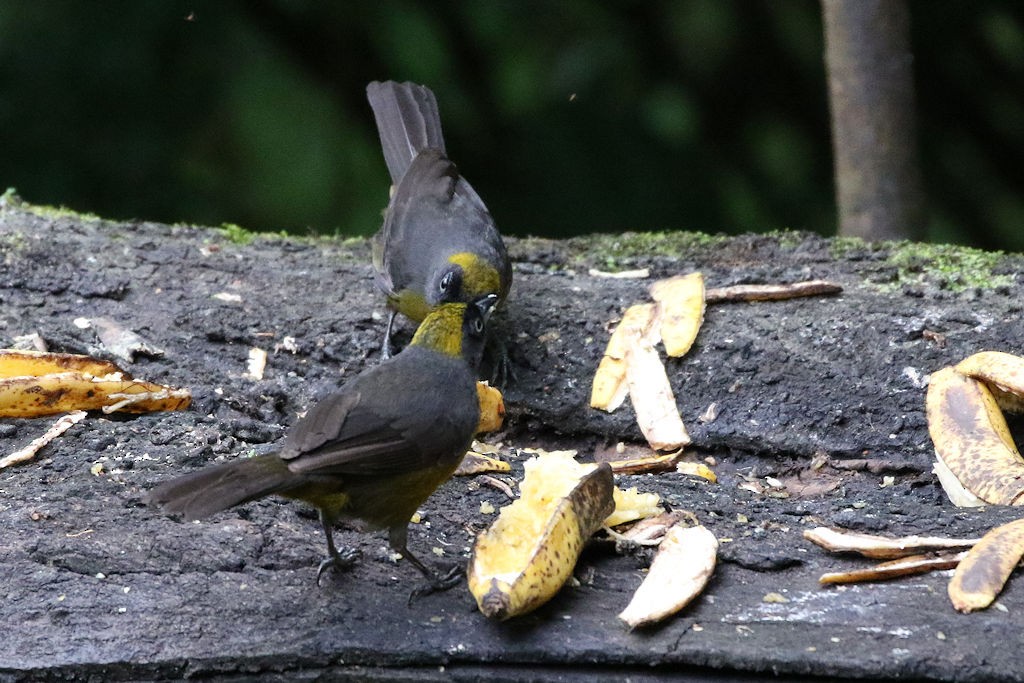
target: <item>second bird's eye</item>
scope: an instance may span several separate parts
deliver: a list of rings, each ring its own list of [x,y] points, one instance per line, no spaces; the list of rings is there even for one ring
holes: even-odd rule
[[[439,284],[439,288],[442,293],[447,292],[450,288],[454,277],[452,272],[446,272],[442,277]]]
[[[484,322],[482,318],[475,318],[473,321],[473,328],[476,333],[482,333],[484,328]]]

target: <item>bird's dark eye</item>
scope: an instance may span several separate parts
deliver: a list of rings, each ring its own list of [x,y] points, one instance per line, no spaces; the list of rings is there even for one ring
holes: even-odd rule
[[[484,328],[484,319],[477,317],[472,322],[475,333],[479,334],[483,332]]]
[[[446,293],[451,287],[454,278],[454,274],[450,271],[444,274],[441,279],[439,285],[439,289],[441,293]]]

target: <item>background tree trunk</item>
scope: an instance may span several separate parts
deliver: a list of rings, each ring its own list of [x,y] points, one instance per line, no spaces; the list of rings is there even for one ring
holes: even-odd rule
[[[923,236],[924,198],[917,152],[911,51],[909,45],[909,10],[905,0],[822,0],[832,123],[835,173],[840,235],[874,239],[919,238]]]

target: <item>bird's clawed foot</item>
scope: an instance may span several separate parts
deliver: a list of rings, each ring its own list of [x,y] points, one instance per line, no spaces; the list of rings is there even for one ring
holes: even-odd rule
[[[415,599],[428,595],[449,590],[461,582],[465,575],[465,567],[461,565],[454,565],[448,569],[448,571],[442,575],[432,574],[428,576],[428,581],[411,592],[409,598],[408,603],[410,606]]]
[[[317,585],[320,586],[322,577],[326,570],[331,569],[339,573],[350,569],[355,563],[360,556],[360,550],[353,548],[343,548],[341,552],[334,552],[322,561],[319,564],[316,577]]]

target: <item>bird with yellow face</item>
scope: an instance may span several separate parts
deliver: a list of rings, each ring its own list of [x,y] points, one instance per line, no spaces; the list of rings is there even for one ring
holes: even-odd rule
[[[333,525],[340,517],[362,522],[367,529],[388,528],[390,546],[429,578],[434,589],[448,587],[452,578],[440,579],[407,549],[408,523],[417,509],[441,483],[450,477],[466,453],[478,424],[480,413],[475,379],[485,340],[486,324],[498,297],[491,293],[468,303],[443,303],[427,314],[410,343],[401,353],[361,373],[315,405],[290,428],[278,452],[228,462],[175,478],[154,488],[147,497],[149,503],[192,521],[273,494],[306,502],[318,508],[329,555],[320,565],[317,578],[328,568],[343,569],[353,561],[353,553],[339,553],[333,540]]]
[[[370,82],[366,93],[376,119],[384,156],[392,181],[392,192],[382,226],[373,239],[373,262],[379,286],[386,295],[392,311],[385,334],[384,355],[390,355],[390,337],[396,311],[418,322],[437,306],[446,302],[466,302],[491,293],[497,296],[499,303],[505,299],[511,285],[512,271],[506,247],[485,204],[446,155],[437,101],[431,90],[421,84],[388,82]]]

